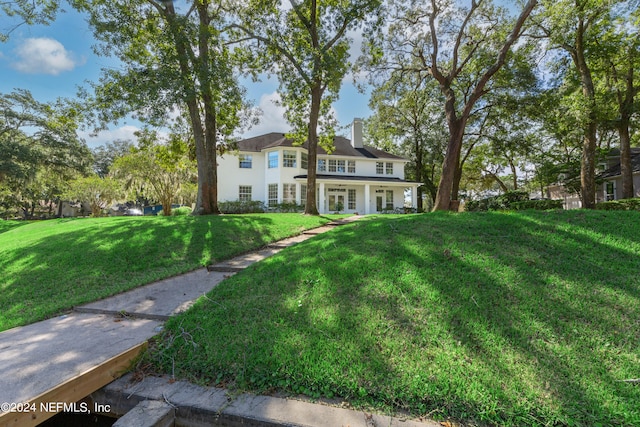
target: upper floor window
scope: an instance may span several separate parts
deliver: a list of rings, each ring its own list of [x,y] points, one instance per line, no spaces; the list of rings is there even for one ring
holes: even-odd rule
[[[386,174],[389,175],[393,175],[393,163],[389,162],[387,162],[386,165]]]
[[[304,169],[308,169],[308,154],[304,152],[302,152],[301,155],[301,168]]]
[[[348,173],[356,173],[356,170],[355,161],[351,160],[350,159],[347,163],[348,169]]]
[[[283,155],[283,167],[289,167],[293,168],[297,167],[297,152],[295,151],[284,150]]]
[[[239,168],[252,168],[252,155],[240,154],[239,157]]]
[[[324,159],[318,159],[318,163],[317,172],[326,172],[326,160]]]
[[[268,168],[278,168],[278,152],[276,151],[272,152],[269,152],[268,155]]]
[[[334,159],[328,159],[328,171],[336,173],[347,173],[347,161]],[[355,171],[355,161],[349,161],[348,164],[349,164],[350,172],[351,174],[351,167],[353,170],[353,174]],[[353,168],[352,166],[353,163]]]
[[[376,162],[376,174],[383,174],[384,172],[384,163],[382,162]]]

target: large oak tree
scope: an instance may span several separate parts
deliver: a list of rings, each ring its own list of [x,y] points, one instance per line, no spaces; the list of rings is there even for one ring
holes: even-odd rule
[[[504,9],[496,8],[490,0],[473,0],[469,3],[449,0],[431,0],[420,4],[410,1],[398,1],[386,41],[373,56],[374,62],[383,63],[385,67],[417,72],[428,72],[438,83],[444,98],[444,107],[449,135],[434,207],[434,210],[449,210],[452,201],[458,198],[458,186],[461,175],[460,161],[465,129],[475,106],[491,88],[490,82],[509,59],[509,53],[523,33],[525,23],[537,4],[537,0],[529,0],[515,19],[510,18]]]
[[[228,24],[229,15],[224,3],[207,0],[195,0],[182,2],[147,0],[74,0],[73,6],[88,13],[95,37],[101,42],[95,49],[98,54],[116,56],[123,64],[122,69],[104,69],[99,83],[94,85],[96,102],[102,123],[112,122],[133,113],[136,118],[150,124],[165,125],[176,111],[187,118],[193,135],[198,174],[198,190],[195,214],[219,214],[217,196],[217,151],[222,151],[241,121],[241,116],[246,107],[243,100],[243,93],[236,80],[228,44],[221,29]]]

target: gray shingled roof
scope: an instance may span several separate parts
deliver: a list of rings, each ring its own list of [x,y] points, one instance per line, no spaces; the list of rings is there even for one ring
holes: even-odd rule
[[[376,159],[389,159],[406,160],[404,158],[370,146],[357,149],[352,146],[350,140],[339,136],[334,138],[334,144],[335,150],[329,155],[355,157],[360,157]],[[280,147],[293,147],[293,141],[286,138],[285,134],[281,133],[271,133],[242,140],[237,142],[238,151],[259,152],[265,149]],[[326,151],[318,146],[318,154],[323,155],[327,155]],[[301,146],[306,149],[309,143],[306,142]]]
[[[621,176],[621,166],[619,161],[617,164],[609,168],[597,176],[600,178],[610,178],[618,176]],[[635,173],[640,171],[640,151],[637,149],[632,149],[631,155],[631,159],[632,171]]]

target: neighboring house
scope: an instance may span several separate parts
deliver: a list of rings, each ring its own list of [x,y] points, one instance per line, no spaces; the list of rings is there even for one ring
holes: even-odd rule
[[[575,193],[569,192],[563,184],[557,183],[546,187],[545,196],[546,198],[554,200],[563,200],[563,209],[578,209],[582,207],[582,203],[579,195]]]
[[[605,170],[597,176],[603,182],[600,188],[597,192],[597,201],[604,201],[622,199],[622,181],[620,159],[620,150],[614,149],[609,152],[606,163],[601,166]],[[633,173],[633,177],[634,197],[640,197],[640,148],[631,148],[631,161]]]
[[[362,145],[362,120],[354,119],[351,140],[338,136],[334,140],[335,149],[330,154],[318,147],[316,190],[318,211],[322,213],[334,212],[342,205],[341,212],[366,214],[405,207],[405,189],[411,189],[411,206],[415,208],[418,183],[404,180],[404,169],[408,160],[376,148]],[[242,201],[259,200],[272,207],[280,203],[305,204],[307,188],[308,144],[296,146],[281,133],[270,133],[237,142],[237,151],[224,154],[218,160],[218,197],[220,201]]]

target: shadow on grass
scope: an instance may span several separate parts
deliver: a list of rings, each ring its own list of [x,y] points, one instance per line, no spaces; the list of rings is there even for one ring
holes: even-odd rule
[[[0,287],[2,291],[0,298],[0,330],[48,317],[77,305],[112,295],[157,280],[196,269],[214,261],[228,258],[261,247],[274,240],[299,232],[295,221],[276,221],[265,215],[227,216],[213,217],[128,217],[46,221],[5,242],[5,248],[0,250]]]
[[[416,414],[461,419],[483,424],[516,425],[634,425],[640,424],[640,389],[621,380],[637,377],[640,354],[640,251],[636,213],[528,213],[515,214],[429,215],[380,219],[348,226],[286,250],[222,284],[185,315],[170,321],[168,334],[188,330],[191,342],[173,338],[173,347],[156,352],[159,361],[174,361],[178,372],[224,385],[235,384],[260,390],[281,389],[310,396],[343,397],[357,403],[404,409]]]

